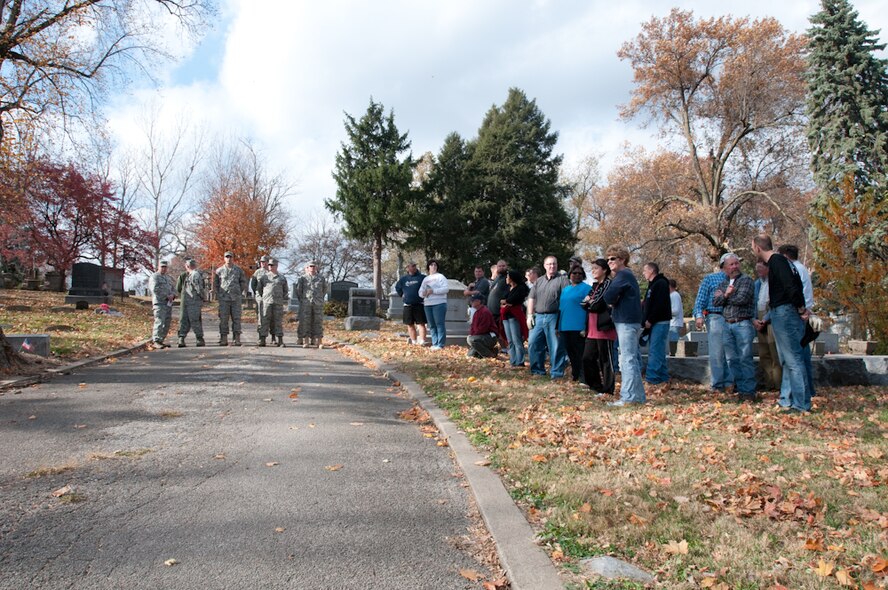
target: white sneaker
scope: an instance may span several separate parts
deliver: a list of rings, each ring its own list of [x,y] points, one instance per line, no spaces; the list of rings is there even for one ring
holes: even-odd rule
[[[435,351],[442,350],[442,347],[433,345],[433,346],[430,347],[430,350]]]

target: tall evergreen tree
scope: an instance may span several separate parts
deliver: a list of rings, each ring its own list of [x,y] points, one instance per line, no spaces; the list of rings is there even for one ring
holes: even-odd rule
[[[359,121],[346,112],[344,123],[347,137],[336,157],[334,176],[338,187],[335,198],[325,200],[326,208],[345,221],[345,235],[352,238],[371,241],[373,252],[373,279],[378,301],[383,297],[381,262],[383,245],[404,227],[413,194],[411,188],[413,160],[407,135],[399,132],[395,124],[393,110],[386,117],[383,105],[371,99],[367,111]]]
[[[874,54],[886,47],[877,40],[878,31],[869,31],[848,0],[821,0],[821,11],[811,17],[812,28],[808,31],[809,45],[807,77],[809,88],[807,99],[808,137],[815,180],[821,191],[839,192],[844,177],[849,174],[854,176],[855,192],[865,192],[871,185],[884,186],[888,165],[888,72],[885,61]]]
[[[565,263],[576,241],[571,228],[571,220],[563,205],[563,191],[557,180],[562,157],[553,153],[559,134],[550,130],[551,124],[533,101],[528,99],[523,91],[512,87],[502,107],[493,106],[486,115],[471,149],[470,165],[477,183],[475,198],[463,208],[479,239],[476,259],[494,261],[504,257],[514,268],[540,263],[546,255],[553,254]]]

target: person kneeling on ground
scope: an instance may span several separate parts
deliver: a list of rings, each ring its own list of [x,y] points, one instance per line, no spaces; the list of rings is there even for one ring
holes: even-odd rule
[[[469,348],[467,356],[479,358],[497,357],[497,329],[495,321],[491,312],[484,304],[484,297],[480,294],[476,294],[471,297],[471,305],[475,311],[472,318],[469,335],[467,341]]]

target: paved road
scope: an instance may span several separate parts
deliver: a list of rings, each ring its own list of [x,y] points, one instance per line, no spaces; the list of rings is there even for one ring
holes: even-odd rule
[[[468,497],[447,451],[396,415],[411,405],[384,380],[332,350],[193,347],[138,354],[16,393],[7,390],[0,398],[0,588],[244,588],[306,588],[455,589],[479,587],[459,574],[462,567],[490,574],[469,555],[466,544]],[[57,498],[51,493],[69,484],[74,492]],[[294,388],[300,388],[296,401],[288,398]]]

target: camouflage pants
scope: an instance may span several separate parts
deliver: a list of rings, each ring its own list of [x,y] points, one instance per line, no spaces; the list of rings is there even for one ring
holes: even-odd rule
[[[275,336],[283,336],[283,314],[284,312],[282,304],[265,304],[263,307],[263,320],[260,327],[259,336],[263,338],[268,336],[269,332]]]
[[[299,320],[297,330],[297,337],[301,339],[308,338],[323,338],[323,303],[315,304],[306,301],[305,304],[300,304],[299,315]]]
[[[227,300],[219,299],[219,333],[226,336],[229,332],[228,322],[230,317],[232,330],[234,334],[241,334],[241,330],[242,300],[238,299],[234,300]]]
[[[201,305],[191,306],[183,305],[181,308],[178,335],[181,338],[185,338],[190,330],[193,330],[195,336],[198,340],[202,340],[204,336],[202,324]]]
[[[170,327],[172,312],[172,308],[165,303],[153,305],[154,323],[152,336],[152,340],[158,342],[162,342],[168,334]]]
[[[265,326],[264,307],[264,301],[260,298],[256,299],[257,311],[257,330],[260,335],[262,334],[264,329],[267,335],[267,327],[263,328]]]

